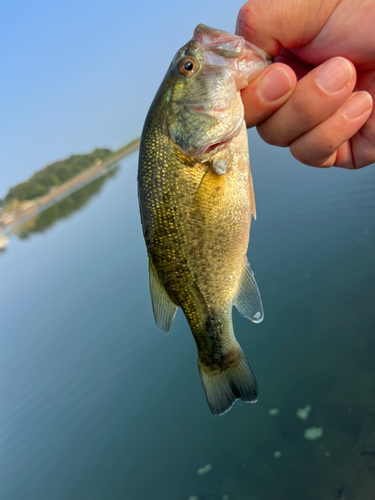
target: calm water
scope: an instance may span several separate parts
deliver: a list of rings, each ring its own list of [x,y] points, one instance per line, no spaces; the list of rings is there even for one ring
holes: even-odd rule
[[[296,164],[284,150],[267,147],[251,133],[252,166],[259,219],[252,226],[249,257],[263,297],[265,321],[255,326],[234,312],[234,326],[238,338],[256,374],[260,388],[260,401],[252,406],[238,402],[229,413],[215,419],[208,410],[198,373],[195,345],[183,315],[179,312],[167,337],[154,326],[148,288],[147,259],[139,221],[136,185],[136,154],[125,159],[111,177],[99,179],[12,235],[7,250],[0,254],[0,371],[1,408],[0,413],[0,500],[181,500],[369,500],[375,498],[375,196],[375,171],[373,166],[357,172],[313,169]],[[303,438],[305,429],[323,427],[323,437],[312,442]],[[296,411],[310,404],[311,410],[307,420],[297,419]],[[197,470],[210,464],[212,469],[200,476]],[[269,409],[279,409],[278,415],[270,416]]]

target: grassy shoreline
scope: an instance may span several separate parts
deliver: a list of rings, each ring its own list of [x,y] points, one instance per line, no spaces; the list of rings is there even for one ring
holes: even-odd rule
[[[73,177],[44,195],[34,200],[23,202],[16,210],[0,212],[0,233],[4,234],[8,232],[16,226],[24,222],[33,217],[60,200],[106,172],[110,166],[129,154],[135,151],[139,148],[140,138],[134,140],[118,150],[112,153],[111,156],[99,164],[95,163],[81,173]]]

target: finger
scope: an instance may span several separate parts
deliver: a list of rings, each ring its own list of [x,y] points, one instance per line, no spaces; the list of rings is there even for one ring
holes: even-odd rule
[[[374,162],[375,162],[375,111],[374,107],[372,112],[365,124],[351,141],[353,160],[352,168],[361,168]],[[356,90],[366,90],[372,97],[374,103],[375,100],[375,70],[370,70],[372,71],[360,72],[359,71],[357,79]]]
[[[237,20],[236,33],[258,46],[274,57],[280,52],[281,46],[287,48],[300,47],[305,45],[315,38],[327,21],[337,5],[337,0],[333,0],[301,2],[300,0],[288,0],[287,5],[285,0],[249,0],[241,7]]]
[[[328,167],[335,164],[337,157],[337,150],[352,137],[353,137],[364,124],[368,118],[372,110],[372,97],[366,92],[356,92],[346,101],[340,109],[326,120],[315,127],[294,141],[290,145],[290,150],[292,154],[298,161],[312,166],[323,167]],[[348,143],[344,148],[347,154]],[[341,162],[344,151],[341,151]]]
[[[316,67],[300,59],[294,54],[290,51],[282,48],[278,56],[274,58],[274,61],[288,65],[293,70],[297,77],[297,81],[303,78],[306,74]]]
[[[349,169],[359,169],[369,165],[375,162],[375,113],[373,108],[373,110],[366,122],[354,136],[351,140],[346,142],[338,149],[336,159],[334,166]]]
[[[245,114],[245,120],[248,127],[255,126],[269,117],[285,103],[290,96],[296,84],[296,77],[292,69],[285,65],[281,64],[273,64],[265,70],[242,91],[242,99],[244,104]]]
[[[353,160],[349,167],[355,169],[362,168],[375,162],[375,112],[374,108],[369,118],[365,124],[351,141],[352,151],[352,158]],[[345,165],[337,165],[341,167]],[[346,164],[345,168],[349,168]]]
[[[267,143],[285,147],[301,135],[325,120],[334,113],[345,101],[351,93],[355,85],[356,75],[353,64],[345,58],[335,57],[316,68],[299,81],[292,95],[285,104],[268,119],[258,126],[258,131],[260,135]]]

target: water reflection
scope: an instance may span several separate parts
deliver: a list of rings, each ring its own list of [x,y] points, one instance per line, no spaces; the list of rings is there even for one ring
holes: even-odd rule
[[[28,239],[32,233],[43,233],[54,226],[59,220],[69,218],[71,215],[80,210],[96,195],[100,193],[104,185],[109,178],[113,178],[118,174],[119,166],[115,166],[109,170],[102,176],[92,181],[84,186],[35,216],[14,228],[12,232],[17,235],[20,239]]]
[[[228,415],[215,419],[207,408],[196,367],[196,350],[185,318],[178,312],[170,334],[164,336],[155,326],[148,287],[147,258],[139,220],[136,179],[136,155],[123,160],[114,183],[100,178],[58,203],[59,208],[39,216],[26,241],[12,235],[10,249],[0,259],[0,302],[1,306],[0,375],[0,500],[154,499],[159,500],[304,500],[373,500],[375,496],[375,372],[374,368],[375,330],[374,286],[375,280],[375,169],[369,168],[353,173],[338,170],[320,171],[290,164],[286,152],[268,149],[255,135],[251,138],[258,217],[252,229],[249,258],[258,278],[266,311],[265,321],[253,328],[235,311],[235,333],[258,375],[261,396],[255,406],[238,402]],[[73,218],[73,207],[84,208]],[[68,217],[70,222],[53,225],[57,221]]]
[[[0,234],[0,253],[2,253],[6,251],[6,247],[7,247],[9,243],[9,239],[6,235],[2,234]]]

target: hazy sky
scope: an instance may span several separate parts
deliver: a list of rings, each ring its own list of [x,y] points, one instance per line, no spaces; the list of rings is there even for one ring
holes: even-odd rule
[[[140,134],[146,112],[175,52],[191,38],[194,28],[199,22],[233,32],[237,13],[243,1],[175,0],[150,1],[80,0],[0,0],[0,49],[1,53],[0,102],[1,121],[0,140],[1,161],[0,174],[0,198],[4,196],[9,187],[27,178],[35,171],[56,160],[64,158],[74,153],[85,153],[96,147],[117,148]]]

